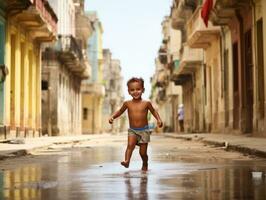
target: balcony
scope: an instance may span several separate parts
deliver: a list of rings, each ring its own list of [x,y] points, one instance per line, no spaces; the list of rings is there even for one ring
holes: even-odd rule
[[[71,35],[59,35],[58,41],[56,42],[55,49],[58,53],[61,60],[70,70],[71,71],[78,74],[78,73],[82,73],[86,68],[86,62],[83,61],[83,57],[84,57],[80,47],[77,42],[75,38]]]
[[[172,28],[179,30],[185,29],[184,28],[185,24],[188,18],[191,14],[195,7],[195,4],[193,0],[179,0],[178,3],[174,4],[171,8],[171,15],[170,13],[171,19],[172,17],[171,24]]]
[[[165,17],[162,23],[162,29],[163,39],[162,43],[167,44],[168,40],[169,42],[170,34],[170,28],[169,30],[170,25],[170,21],[169,17]]]
[[[155,85],[158,87],[164,87],[166,85],[167,81],[167,72],[165,70],[161,70],[157,72],[155,76]]]
[[[105,89],[104,85],[97,83],[84,83],[86,82],[82,83],[81,90],[82,93],[89,94],[101,97],[104,97],[105,93]]]
[[[192,75],[190,74],[182,74],[176,75],[178,74],[173,74],[171,77],[171,81],[173,81],[175,85],[182,85],[188,81],[192,81]]]
[[[84,40],[87,40],[91,35],[93,31],[93,28],[89,19],[89,18],[81,13],[77,14],[76,15],[76,35]]]
[[[163,46],[161,46],[158,52],[158,56],[160,63],[165,64],[163,65],[167,64],[167,50],[164,44]]]
[[[220,27],[213,26],[211,22],[209,21],[208,27],[206,27],[200,15],[202,6],[199,6],[195,11],[189,20],[187,24],[187,42],[190,47],[195,48],[204,48],[204,49],[208,48],[211,44],[212,41],[218,37],[219,37],[220,33]]]
[[[19,22],[19,24],[27,29],[27,31],[32,38],[37,40],[41,42],[52,41],[54,40],[56,35],[57,29],[57,22],[58,20],[56,15],[53,10],[49,5],[48,1],[42,0],[13,0],[11,1],[5,1],[4,7],[8,15],[12,18]]]
[[[237,0],[230,0],[232,1],[224,0],[214,0],[213,5],[214,5],[210,16],[210,22],[211,20],[214,25],[228,25],[229,23],[235,15],[235,10],[240,9],[246,7],[248,7],[250,1],[246,0],[241,1]]]
[[[180,60],[178,59],[174,60],[173,61],[173,69],[172,67],[173,71],[177,71],[179,68],[180,64]]]
[[[196,68],[201,64],[203,57],[203,50],[201,49],[194,49],[190,48],[187,44],[184,44],[181,50],[180,55],[180,62],[178,67],[173,73],[178,75],[179,74],[188,74],[195,71]]]

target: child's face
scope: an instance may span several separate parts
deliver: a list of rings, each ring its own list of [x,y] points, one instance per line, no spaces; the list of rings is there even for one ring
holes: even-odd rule
[[[143,88],[141,83],[139,82],[133,82],[128,85],[128,90],[129,94],[134,98],[132,99],[140,99],[143,92],[144,92],[144,88]]]

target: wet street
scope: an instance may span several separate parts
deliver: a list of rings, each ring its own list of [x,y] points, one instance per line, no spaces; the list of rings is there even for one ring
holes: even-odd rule
[[[266,160],[233,152],[229,152],[220,147],[207,146],[200,142],[180,140],[153,135],[148,149],[149,159],[149,169],[146,173],[140,170],[142,164],[138,152],[138,146],[134,151],[131,163],[128,169],[122,167],[119,162],[123,159],[126,146],[126,134],[116,136],[100,136],[86,142],[70,144],[59,144],[33,152],[28,156],[12,159],[4,160],[0,162],[1,171],[0,176],[0,199],[17,200],[43,199],[48,200],[63,200],[114,199],[141,199],[145,200],[170,199],[249,199],[266,199],[266,186],[265,182]],[[263,172],[256,174],[251,172]]]

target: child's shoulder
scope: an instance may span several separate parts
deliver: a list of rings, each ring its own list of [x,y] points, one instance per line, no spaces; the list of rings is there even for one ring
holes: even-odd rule
[[[142,102],[147,104],[151,104],[151,101],[149,100],[142,100]]]
[[[142,100],[141,103],[146,106],[147,106],[151,105],[151,101],[149,100]]]
[[[123,105],[128,106],[130,104],[131,100],[125,100],[123,103]]]

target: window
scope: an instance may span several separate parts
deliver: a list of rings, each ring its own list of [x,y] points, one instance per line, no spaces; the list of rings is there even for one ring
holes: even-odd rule
[[[49,87],[48,81],[44,80],[43,79],[41,84],[42,90],[48,90],[48,85]]]
[[[87,108],[83,108],[83,120],[87,120],[88,116],[88,109]]]

